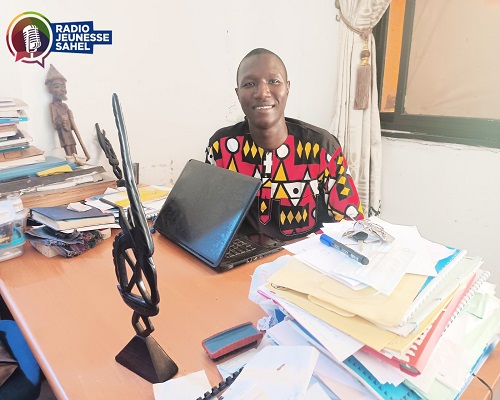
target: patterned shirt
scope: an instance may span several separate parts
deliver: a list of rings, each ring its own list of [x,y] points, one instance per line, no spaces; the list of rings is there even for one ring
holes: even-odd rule
[[[247,175],[255,177],[262,181],[262,185],[247,216],[248,222],[260,232],[277,239],[285,240],[306,235],[320,229],[323,222],[339,221],[345,218],[356,220],[363,219],[363,210],[352,178],[349,173],[347,163],[338,140],[325,130],[297,120],[286,118],[288,137],[280,147],[272,151],[267,151],[255,144],[249,132],[248,122],[244,121],[217,131],[210,140],[206,152],[206,162]]]

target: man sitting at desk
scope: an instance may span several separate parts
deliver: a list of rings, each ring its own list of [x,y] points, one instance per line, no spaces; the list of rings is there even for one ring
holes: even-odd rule
[[[295,119],[285,118],[284,113],[290,87],[285,66],[281,58],[267,49],[258,48],[245,55],[238,68],[236,93],[245,116],[245,120],[232,126],[219,129],[210,139],[206,152],[206,162],[247,175],[261,179],[262,185],[247,216],[247,221],[260,232],[277,239],[286,240],[306,235],[319,229],[323,222],[339,221],[345,218],[356,220],[363,219],[363,211],[354,182],[349,173],[347,163],[338,140],[325,130]]]

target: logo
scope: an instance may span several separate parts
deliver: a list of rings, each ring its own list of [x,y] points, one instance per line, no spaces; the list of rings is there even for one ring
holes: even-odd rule
[[[30,11],[20,14],[12,20],[7,30],[6,39],[9,50],[15,58],[15,62],[19,61],[27,63],[36,63],[44,67],[45,58],[52,52],[78,53],[89,54],[93,53],[94,45],[105,44],[112,44],[112,31],[108,30],[94,30],[93,21],[67,22],[52,23],[43,15],[39,13]]]
[[[20,61],[27,63],[37,63],[44,68],[44,59],[49,55],[52,44],[52,31],[49,20],[41,14],[34,12],[27,12],[21,14],[14,18],[7,30],[7,44],[10,51],[15,58],[15,62]]]

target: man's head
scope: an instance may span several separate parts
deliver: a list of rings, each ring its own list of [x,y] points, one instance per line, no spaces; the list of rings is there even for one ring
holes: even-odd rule
[[[266,130],[279,127],[284,125],[284,112],[289,91],[290,83],[287,77],[287,72],[283,61],[274,53],[266,49],[260,48],[251,51],[243,58],[239,65],[237,72],[237,84],[236,93],[240,102],[242,109],[246,116],[253,135],[252,128]]]
[[[287,81],[287,72],[285,64],[279,56],[273,52],[267,49],[263,48],[255,48],[245,55],[245,57],[241,60],[237,70],[237,86],[238,84],[238,80],[241,66],[244,61],[248,58],[255,55],[266,54],[274,56],[281,64],[285,73],[285,78]]]

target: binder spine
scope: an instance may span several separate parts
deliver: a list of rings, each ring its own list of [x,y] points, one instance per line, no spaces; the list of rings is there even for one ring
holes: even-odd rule
[[[403,326],[411,321],[419,311],[431,301],[433,294],[437,292],[443,283],[448,281],[448,277],[460,261],[466,254],[466,250],[457,250],[450,256],[440,261],[436,267],[437,275],[430,280],[423,288],[417,296],[414,301],[413,307],[409,311],[400,324],[400,326]]]
[[[490,271],[482,271],[481,275],[472,285],[465,295],[448,322],[443,332],[445,332],[451,325],[457,317],[476,293],[483,284],[485,282],[489,279],[490,275]]]

